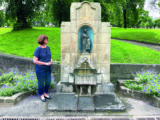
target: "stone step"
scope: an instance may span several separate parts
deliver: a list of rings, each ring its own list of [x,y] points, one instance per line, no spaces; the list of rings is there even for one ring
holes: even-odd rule
[[[57,93],[53,98],[50,102],[49,100],[48,109],[50,111],[114,111],[125,111],[126,109],[122,102],[120,100],[116,95],[117,94],[112,93],[104,94],[97,94],[93,96],[79,96],[73,93]]]

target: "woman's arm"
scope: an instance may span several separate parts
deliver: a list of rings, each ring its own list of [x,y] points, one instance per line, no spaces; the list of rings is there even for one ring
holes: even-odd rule
[[[35,64],[42,65],[51,65],[51,62],[48,63],[44,62],[38,61],[38,58],[34,56],[33,61]]]

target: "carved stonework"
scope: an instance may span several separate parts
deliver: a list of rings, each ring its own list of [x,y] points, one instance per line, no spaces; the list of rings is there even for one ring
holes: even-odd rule
[[[101,22],[101,8],[99,3],[89,2],[81,2],[83,3],[75,2],[77,3],[72,3],[71,8],[71,22],[62,22],[61,27],[61,79],[57,86],[57,93],[49,104],[49,109],[54,111],[58,110],[59,111],[107,111],[107,110],[112,111],[124,111],[125,109],[124,105],[123,105],[118,97],[114,93],[114,86],[110,82],[110,23],[105,22]]]
[[[104,74],[107,78],[101,81],[106,83],[110,82],[110,76],[107,74],[110,74],[110,68],[109,66],[104,69],[109,69],[104,71],[103,73],[104,70],[98,67],[99,64],[110,64],[110,25],[109,23],[101,22],[101,8],[99,3],[81,2],[83,3],[72,3],[71,8],[71,22],[62,22],[61,27],[61,54],[62,58],[61,59],[63,64],[69,64],[70,67],[71,65],[73,69],[77,66],[79,59],[81,59],[82,54],[89,54],[89,59],[93,59],[91,61],[98,71],[102,71],[102,74]],[[69,58],[69,53],[72,58]],[[60,70],[63,71],[63,69]]]

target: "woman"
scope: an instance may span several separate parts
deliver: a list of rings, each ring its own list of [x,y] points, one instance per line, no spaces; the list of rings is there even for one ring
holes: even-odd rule
[[[46,102],[46,99],[51,99],[51,98],[48,94],[49,89],[51,81],[51,66],[52,62],[50,48],[47,46],[46,46],[48,43],[48,36],[42,35],[40,35],[37,40],[37,41],[39,45],[39,47],[37,47],[35,51],[33,56],[34,56],[33,60],[35,64],[35,68],[36,74],[38,81],[38,94],[40,97],[41,101]]]

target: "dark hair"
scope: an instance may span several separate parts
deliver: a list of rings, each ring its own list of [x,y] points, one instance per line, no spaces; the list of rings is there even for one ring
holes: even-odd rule
[[[39,35],[38,40],[37,38],[37,43],[41,45],[43,45],[46,38],[48,41],[48,36],[44,35]]]

